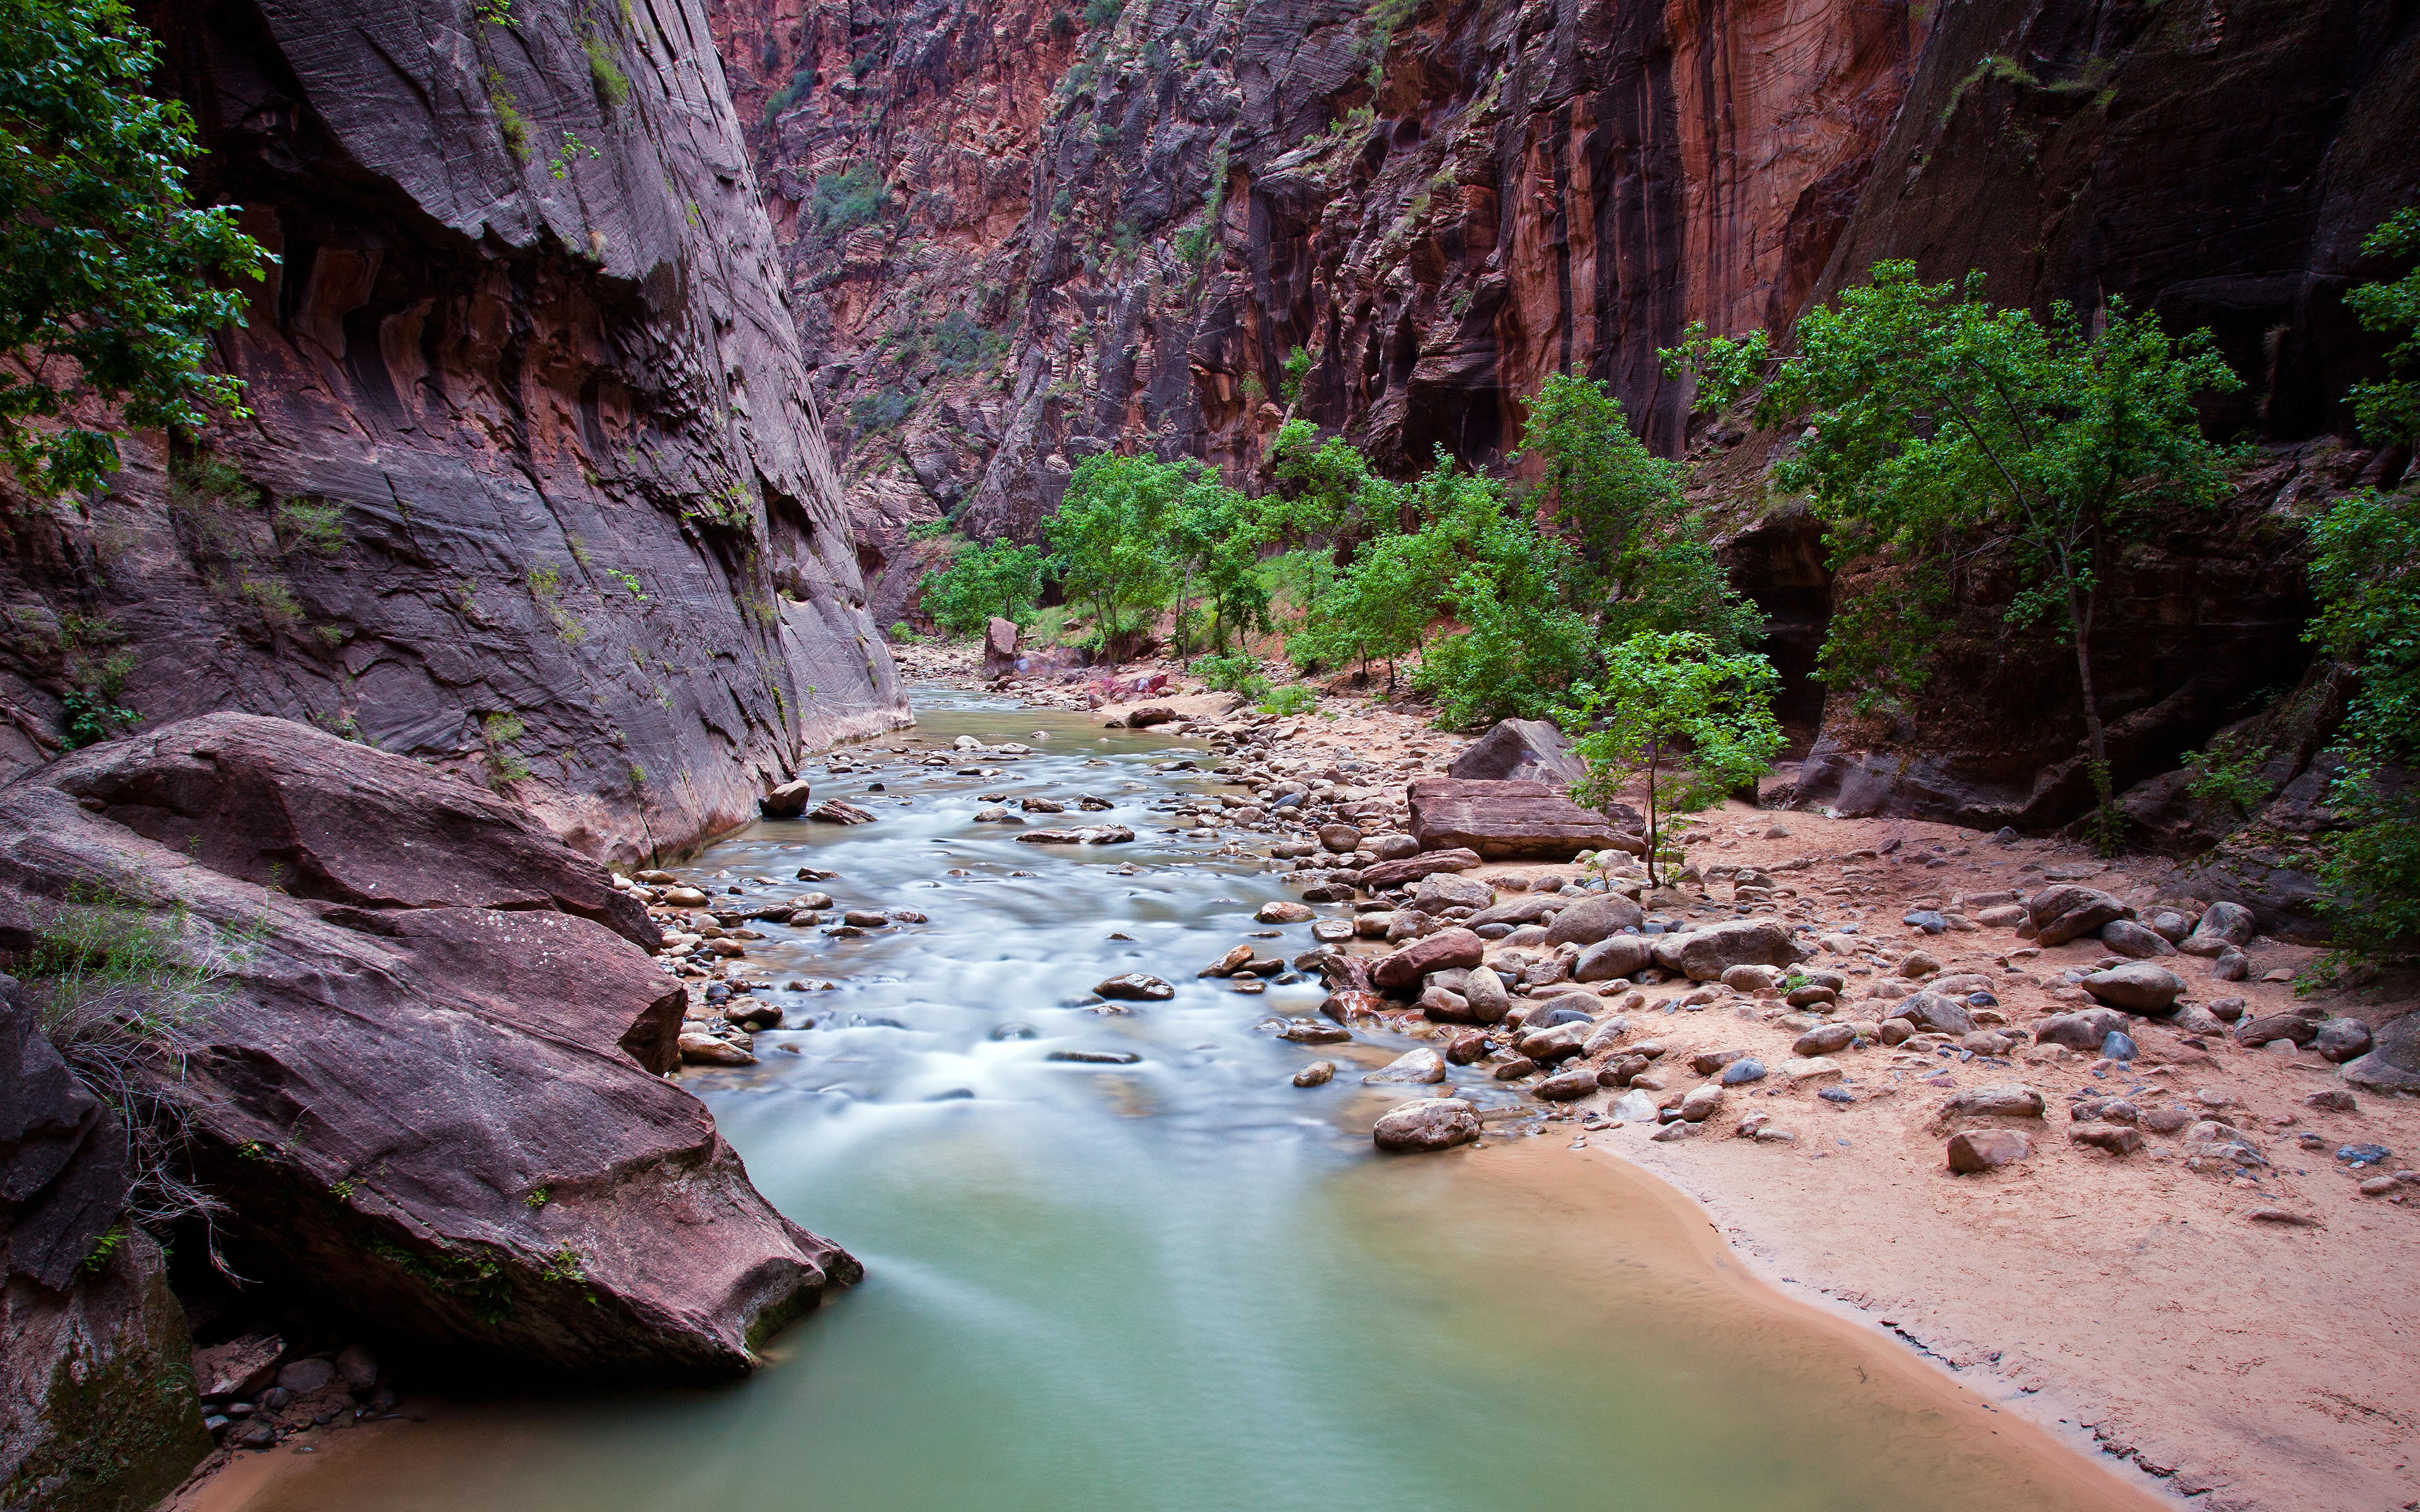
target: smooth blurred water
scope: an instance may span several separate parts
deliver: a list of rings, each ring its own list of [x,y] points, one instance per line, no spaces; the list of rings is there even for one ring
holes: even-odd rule
[[[759,1036],[760,1066],[694,1079],[770,1200],[862,1257],[869,1279],[775,1342],[772,1369],[728,1390],[441,1406],[427,1423],[326,1436],[319,1458],[275,1456],[220,1503],[264,1509],[726,1509],[730,1512],[1219,1512],[1283,1508],[1496,1509],[1554,1504],[1628,1509],[2029,1509],[2136,1505],[2136,1494],[1882,1353],[1726,1274],[1647,1187],[1569,1151],[1570,1125],[1528,1139],[1500,1123],[1486,1150],[1381,1160],[1365,1133],[1386,1098],[1357,1078],[1412,1041],[1298,1049],[1254,1026],[1318,1003],[1315,984],[1246,996],[1194,973],[1253,932],[1252,908],[1288,893],[1259,862],[1213,856],[1214,842],[1167,838],[1143,803],[1215,781],[1154,766],[1188,752],[1079,719],[943,694],[924,697],[923,733],[1021,740],[1044,748],[997,779],[926,778],[920,767],[817,779],[816,790],[873,807],[876,825],[763,825],[708,852],[690,873],[755,899],[821,887],[845,905],[917,908],[932,922],[845,941],[799,931],[751,950],[775,980],[838,980],[838,992],[774,995],[799,1026]],[[1037,817],[1035,824],[1128,823],[1136,844],[1072,850],[1025,845],[971,814],[997,792],[1112,797],[1115,812]],[[1078,1005],[1096,980],[1134,969],[1177,983],[1175,1000],[1106,1016]],[[1050,1063],[1052,1048],[1133,1049],[1133,1068]],[[1291,1072],[1323,1054],[1347,1068],[1328,1088],[1295,1089]],[[1033,1025],[1038,1040],[989,1040],[1006,1021]],[[1261,945],[1305,949],[1307,925]],[[841,873],[830,883],[794,880],[802,864]]]

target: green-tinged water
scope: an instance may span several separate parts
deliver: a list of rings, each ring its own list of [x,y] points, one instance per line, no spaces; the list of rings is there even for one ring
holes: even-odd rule
[[[1314,1054],[1391,1057],[1403,1043],[1303,1051],[1254,1027],[1273,1011],[1310,1011],[1321,994],[1312,984],[1246,997],[1194,973],[1253,930],[1251,909],[1286,892],[1267,872],[1162,833],[1141,804],[1209,779],[1152,769],[1172,743],[1098,732],[1089,721],[938,695],[923,709],[923,733],[1025,740],[1046,750],[986,780],[895,767],[816,785],[876,808],[876,825],[765,825],[713,849],[691,873],[768,897],[805,864],[842,873],[822,887],[845,903],[922,909],[932,923],[854,941],[793,931],[753,954],[778,981],[817,974],[845,982],[837,993],[775,995],[804,1026],[759,1036],[760,1066],[695,1080],[769,1199],[863,1258],[869,1279],[775,1342],[773,1367],[730,1389],[567,1401],[441,1404],[426,1423],[322,1435],[319,1453],[254,1469],[241,1505],[261,1509],[766,1512],[1257,1512],[1261,1509],[1687,1508],[1871,1512],[2120,1506],[2133,1494],[1872,1348],[1719,1272],[1670,1206],[1575,1152],[1560,1124],[1522,1146],[1399,1160],[1373,1156],[1363,1132],[1383,1100],[1348,1072],[1311,1092],[1288,1080]],[[1070,851],[1024,845],[970,818],[987,792],[1113,797],[1115,819],[1142,834],[1137,844]],[[1106,975],[1149,970],[1179,985],[1176,1000],[1107,1017],[1072,1006]],[[1047,1062],[1052,1048],[1133,1049],[1144,1061],[1123,1069]],[[1009,1021],[1033,1025],[1037,1040],[988,1039]]]

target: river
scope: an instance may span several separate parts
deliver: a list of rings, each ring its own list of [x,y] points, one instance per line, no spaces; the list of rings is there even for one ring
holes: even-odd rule
[[[2148,1506],[2149,1497],[1876,1337],[1749,1280],[1683,1202],[1628,1169],[1574,1152],[1575,1125],[1498,1116],[1483,1147],[1434,1157],[1376,1157],[1365,1131],[1388,1099],[1357,1077],[1413,1041],[1301,1049],[1257,1026],[1273,1015],[1314,1011],[1315,982],[1245,996],[1196,972],[1256,931],[1252,909],[1289,893],[1262,861],[1164,830],[1153,800],[1211,791],[1205,752],[971,693],[923,691],[919,733],[1033,746],[992,779],[902,765],[817,779],[816,792],[870,807],[876,825],[761,824],[710,849],[684,874],[754,897],[822,887],[845,906],[917,909],[930,922],[840,939],[801,929],[751,950],[776,981],[831,980],[837,991],[773,994],[795,1026],[758,1036],[759,1066],[691,1076],[770,1200],[864,1260],[868,1280],[774,1341],[771,1368],[735,1387],[559,1401],[420,1401],[424,1420],[318,1434],[312,1453],[246,1457],[204,1504],[256,1512],[1237,1512],[1301,1508],[1443,1512],[1540,1506],[1708,1512],[2008,1512]],[[997,794],[1107,796],[1116,810],[1064,818],[1131,825],[1132,845],[1031,846],[972,815]],[[1129,970],[1176,982],[1175,999],[1106,1015],[1083,1006],[1093,982]],[[1296,1089],[1292,1072],[1323,1054],[1343,1068],[1329,1087]],[[1132,1051],[1134,1066],[1052,1062],[1061,1049]],[[1311,943],[1300,924],[1277,942],[1290,955]],[[1507,1110],[1512,1097],[1473,1079],[1478,1095]]]

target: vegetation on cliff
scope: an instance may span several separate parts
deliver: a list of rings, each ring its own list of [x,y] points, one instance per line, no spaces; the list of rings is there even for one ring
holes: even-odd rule
[[[121,0],[8,0],[0,8],[0,348],[18,361],[0,376],[0,451],[23,485],[54,495],[100,486],[119,463],[113,424],[90,412],[95,400],[127,428],[198,429],[213,409],[240,412],[238,378],[203,370],[210,333],[239,320],[246,296],[221,281],[258,280],[264,251],[239,229],[231,207],[194,208],[187,192],[188,166],[200,152],[186,106],[145,94],[158,49]]]

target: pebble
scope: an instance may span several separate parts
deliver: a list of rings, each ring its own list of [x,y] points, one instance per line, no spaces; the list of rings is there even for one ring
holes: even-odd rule
[[[1337,1069],[1333,1062],[1326,1060],[1312,1062],[1297,1071],[1292,1078],[1292,1085],[1297,1088],[1311,1088],[1327,1084],[1333,1077]]]

